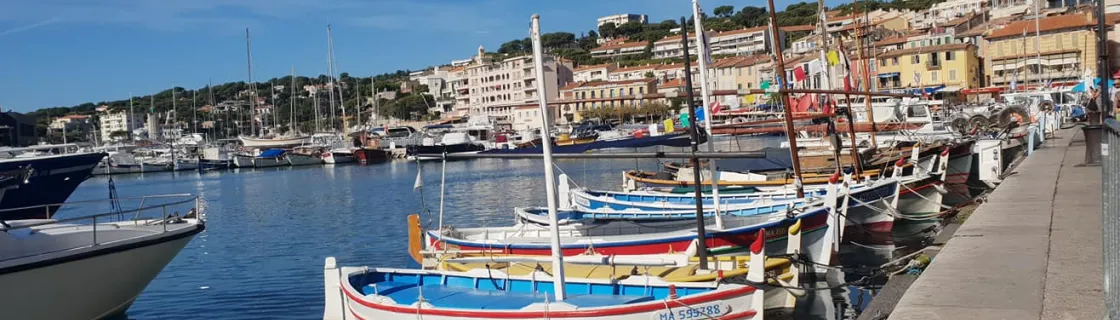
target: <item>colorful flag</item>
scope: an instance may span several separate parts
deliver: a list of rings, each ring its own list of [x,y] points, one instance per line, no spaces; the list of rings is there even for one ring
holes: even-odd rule
[[[793,74],[796,82],[804,81],[807,76],[806,74],[806,70],[800,65],[793,69]]]
[[[675,131],[673,119],[665,119],[663,123],[664,127],[664,131],[667,133],[673,132]]]
[[[423,187],[422,176],[422,171],[421,166],[417,166],[418,171],[415,182],[414,183],[414,191],[421,189]]]
[[[689,127],[689,118],[688,114],[684,113],[681,113],[679,119],[682,127]]]
[[[838,52],[834,50],[832,50],[827,53],[827,57],[829,65],[833,66],[839,64],[840,62],[839,55],[838,57]]]
[[[748,104],[753,104],[755,101],[755,97],[753,94],[749,94],[744,97],[744,102]]]

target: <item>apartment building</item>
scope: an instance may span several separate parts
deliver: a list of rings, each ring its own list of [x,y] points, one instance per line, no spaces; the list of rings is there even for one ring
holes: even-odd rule
[[[981,72],[980,62],[975,45],[954,43],[910,48],[899,50],[888,50],[878,55],[877,84],[879,89],[895,92],[912,92],[918,89],[946,93],[957,92],[963,89],[971,89],[980,87]]]
[[[53,131],[60,131],[65,130],[70,132],[87,130],[92,127],[92,120],[90,116],[84,115],[67,115],[53,119],[49,125],[49,129]]]
[[[948,1],[933,4],[929,10],[930,16],[934,17],[942,21],[946,21],[972,14],[978,14],[986,12],[986,8],[990,0],[946,0]]]
[[[559,113],[563,121],[570,122],[582,121],[581,112],[594,108],[605,107],[640,106],[644,95],[652,94],[657,92],[657,79],[638,79],[636,80],[610,81],[576,82],[570,83],[560,89],[560,106]]]
[[[122,138],[127,139],[131,137],[133,130],[143,127],[142,115],[136,114],[131,114],[125,111],[114,113],[106,113],[101,115],[99,119],[100,123],[100,135],[103,141],[107,141],[114,138],[113,133],[120,131],[128,132],[128,134],[122,137],[121,136],[115,137],[118,139]]]
[[[648,15],[642,14],[637,14],[623,13],[620,14],[605,16],[598,18],[596,28],[597,28],[607,23],[613,23],[617,26],[630,22],[638,22],[643,24],[648,23]]]
[[[714,33],[709,31],[710,52],[714,55],[740,55],[767,52],[772,48],[767,26]],[[655,42],[652,50],[653,58],[676,58],[683,57],[683,49],[679,35],[677,36],[669,36]],[[696,39],[695,34],[690,34],[688,39],[691,56],[696,54]],[[784,35],[784,30],[779,32]]]
[[[614,64],[601,64],[597,65],[592,65],[576,67],[573,71],[573,81],[577,82],[606,81],[611,72],[616,69]]]
[[[1078,81],[1086,74],[1095,74],[1097,65],[1097,47],[1094,30],[1096,23],[1090,14],[1071,14],[1043,18],[1038,21],[1040,37],[1035,38],[1035,21],[1029,20],[1015,21],[1002,28],[992,31],[985,37],[989,43],[986,59],[991,61],[991,69],[987,76],[992,86],[1006,87],[1031,83],[1057,83]],[[1034,48],[1037,39],[1038,49]]]
[[[541,97],[537,90],[537,82],[542,80],[549,95],[542,97],[547,101],[556,100],[558,88],[572,81],[572,65],[570,60],[556,58],[550,55],[544,56],[544,79],[537,79],[532,55],[517,56],[500,60],[492,60],[480,51],[480,53],[476,58],[476,63],[468,66],[464,70],[466,79],[469,113],[473,115],[485,115],[499,121],[508,121],[513,114],[515,106],[536,103]]]
[[[634,42],[625,42],[627,39],[620,39],[607,42],[600,46],[592,49],[589,53],[596,58],[614,58],[624,56],[640,54],[644,52],[647,46],[647,42],[642,41]]]

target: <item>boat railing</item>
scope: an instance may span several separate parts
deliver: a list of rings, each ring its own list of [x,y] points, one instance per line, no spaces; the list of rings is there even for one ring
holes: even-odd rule
[[[143,226],[147,232],[165,233],[169,231],[168,225],[185,218],[203,219],[201,197],[189,194],[164,194],[112,199],[89,200],[0,210],[0,212],[43,208],[45,216],[53,209],[57,210],[53,219],[48,218],[42,219],[6,221],[0,220],[0,232],[11,234],[24,234],[20,230],[30,230],[27,234],[60,228],[89,228],[88,241],[81,239],[69,242],[59,241],[55,243],[70,243],[70,246],[62,246],[46,251],[39,251],[28,253],[5,253],[4,248],[0,248],[0,261],[24,258],[32,256],[96,246],[114,242],[125,241],[147,235],[145,234],[132,234],[121,238],[120,233],[113,235],[105,235],[129,224],[139,227]],[[97,213],[76,215],[70,214],[86,210]],[[132,202],[139,205],[131,206]]]
[[[1115,119],[1106,119],[1101,130],[1092,130],[1087,126],[1085,132],[1087,144],[1101,143],[1100,153],[1102,170],[1102,228],[1104,297],[1108,319],[1120,319],[1120,122]],[[1097,155],[1086,154],[1086,161],[1091,162],[1090,158]],[[1097,137],[1090,137],[1096,131]],[[1087,148],[1087,152],[1091,152],[1091,148]]]

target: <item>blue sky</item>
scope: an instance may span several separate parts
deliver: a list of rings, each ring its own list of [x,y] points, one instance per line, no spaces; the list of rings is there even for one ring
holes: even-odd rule
[[[341,71],[364,76],[403,69],[417,70],[427,66],[470,57],[480,44],[493,51],[504,41],[528,36],[529,17],[534,13],[541,14],[543,32],[566,31],[578,34],[594,28],[596,17],[624,12],[649,14],[654,22],[690,14],[690,0],[575,0],[551,1],[480,0],[309,0],[39,0],[7,2],[0,11],[0,105],[4,110],[29,111],[43,107],[75,105],[82,102],[124,99],[130,93],[140,96],[175,86],[194,88],[204,86],[209,78],[215,83],[246,80],[244,28],[252,31],[254,80],[288,75],[293,64],[300,75],[326,74],[326,24],[332,24],[337,61]],[[723,4],[765,6],[765,2],[700,1],[707,10]],[[794,0],[777,0],[781,9]]]

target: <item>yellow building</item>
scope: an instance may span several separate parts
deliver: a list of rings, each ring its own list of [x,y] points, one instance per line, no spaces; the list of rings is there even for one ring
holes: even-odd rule
[[[939,92],[952,92],[979,87],[980,71],[980,60],[977,55],[976,46],[969,44],[947,44],[941,45],[909,48],[897,50],[889,50],[878,55],[877,82],[879,90],[892,91],[904,91],[922,88],[934,88],[945,85]]]
[[[1039,20],[1039,35],[1036,39],[1035,20],[1025,20],[1013,22],[1002,28],[993,31],[985,37],[989,42],[987,49],[987,58],[990,62],[991,67],[987,75],[990,85],[998,87],[1009,87],[1014,82],[1018,85],[1045,83],[1052,81],[1054,84],[1078,82],[1086,72],[1096,75],[1097,47],[1094,30],[1096,23],[1090,14],[1078,14],[1047,17]],[[1034,46],[1037,39],[1038,49]]]
[[[644,96],[657,93],[656,87],[657,79],[638,79],[634,80],[577,82],[570,83],[560,89],[560,100],[556,103],[561,105],[559,113],[567,122],[582,121],[582,112],[594,108],[605,106],[609,107],[624,106],[639,106]]]

